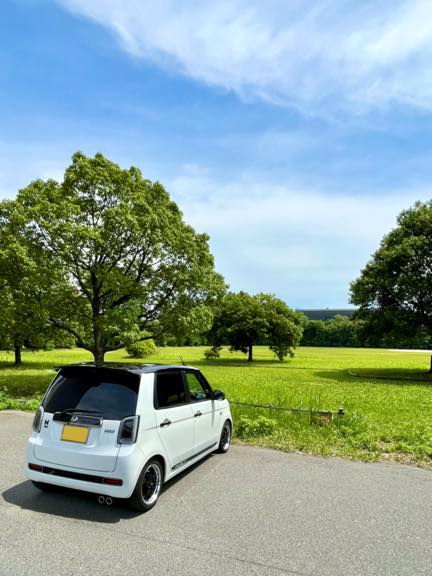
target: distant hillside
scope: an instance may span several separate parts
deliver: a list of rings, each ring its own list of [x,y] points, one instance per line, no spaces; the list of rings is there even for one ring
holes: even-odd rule
[[[332,318],[337,315],[341,315],[345,316],[352,317],[356,310],[352,308],[348,309],[299,309],[295,311],[305,314],[309,320],[328,320]]]

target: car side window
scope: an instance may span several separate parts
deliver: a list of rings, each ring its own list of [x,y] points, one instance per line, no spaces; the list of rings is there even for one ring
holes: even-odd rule
[[[193,402],[205,400],[211,398],[211,391],[207,384],[199,379],[195,373],[191,372],[186,372],[185,377],[189,393],[190,400]]]
[[[180,405],[186,403],[185,387],[181,371],[170,371],[168,372],[160,372],[156,373],[155,407],[160,409]]]

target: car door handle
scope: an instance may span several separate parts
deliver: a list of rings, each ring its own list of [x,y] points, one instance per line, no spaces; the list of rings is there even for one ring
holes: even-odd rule
[[[194,417],[198,417],[202,415],[203,414],[199,411],[195,413],[194,416]]]
[[[165,419],[165,420],[161,422],[160,427],[168,427],[171,423],[172,422],[168,419]]]

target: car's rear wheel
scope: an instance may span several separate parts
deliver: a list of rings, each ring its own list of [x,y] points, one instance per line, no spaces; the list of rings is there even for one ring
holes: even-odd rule
[[[135,489],[129,501],[129,505],[131,508],[140,512],[145,512],[151,509],[157,502],[160,492],[163,480],[163,467],[161,463],[158,459],[152,459],[144,467],[137,482]]]
[[[229,420],[226,420],[223,426],[221,433],[219,445],[217,451],[219,453],[226,453],[230,447],[232,432],[231,424]]]
[[[38,489],[45,492],[51,492],[56,490],[56,486],[47,483],[35,481],[32,481],[32,484]]]

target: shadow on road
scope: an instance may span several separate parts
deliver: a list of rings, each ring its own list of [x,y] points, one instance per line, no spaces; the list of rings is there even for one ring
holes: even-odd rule
[[[123,519],[132,518],[138,515],[124,506],[115,503],[110,507],[98,503],[96,494],[77,491],[59,487],[50,492],[41,492],[29,481],[25,481],[4,491],[2,495],[5,501],[9,503],[31,511],[63,517],[105,523],[116,523]]]
[[[33,486],[32,481],[25,481],[6,490],[1,494],[5,501],[20,508],[46,514],[80,520],[112,524],[124,519],[130,519],[141,515],[128,508],[126,502],[114,499],[112,506],[98,504],[98,494],[74,490],[55,486],[51,492],[43,492]],[[172,488],[183,478],[212,457],[211,454],[178,475],[162,487],[161,498],[164,492]]]

